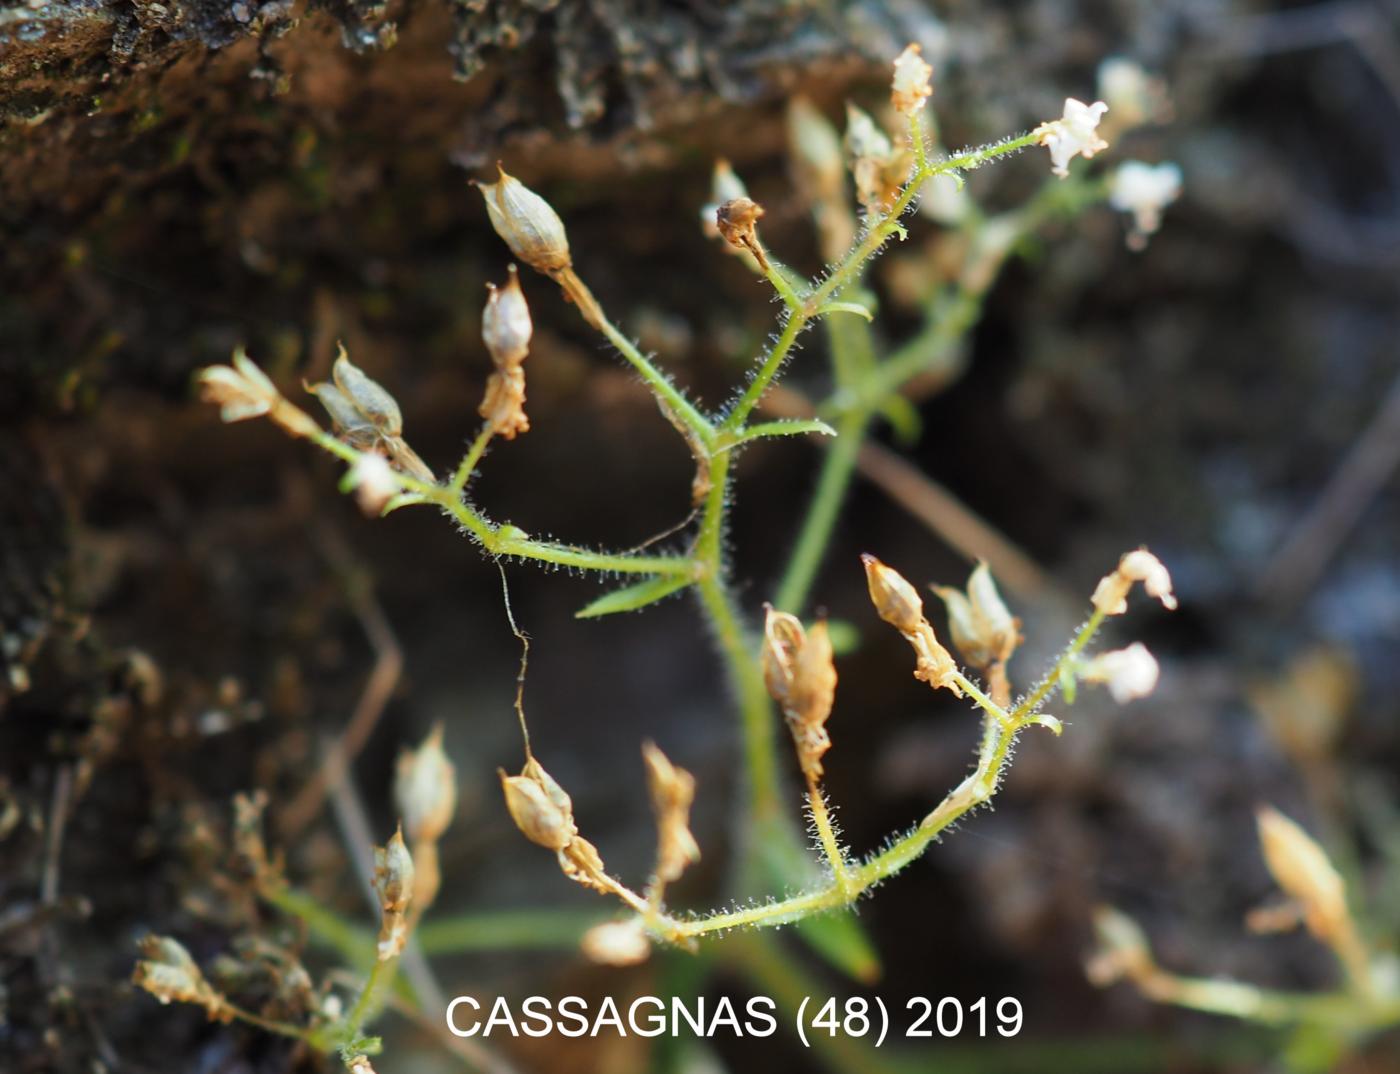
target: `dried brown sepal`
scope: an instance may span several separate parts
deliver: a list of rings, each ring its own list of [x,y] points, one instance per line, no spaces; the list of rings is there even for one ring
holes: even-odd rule
[[[234,1010],[228,1000],[210,984],[188,951],[174,938],[151,934],[143,938],[140,943],[142,957],[134,967],[132,982],[147,991],[163,1004],[174,1002],[190,1003],[204,1008],[210,1020],[227,1023],[234,1018]]]
[[[853,105],[847,104],[847,125],[843,142],[859,201],[871,215],[886,212],[893,204],[910,173],[912,158],[908,148],[896,149],[890,139],[869,114]]]
[[[494,434],[509,440],[530,430],[529,420],[524,410],[526,387],[523,369],[519,365],[492,373],[488,378],[485,393],[478,412],[487,422]]]
[[[824,772],[821,759],[831,744],[826,724],[832,710],[837,677],[826,622],[818,622],[807,632],[795,616],[774,610],[770,606],[766,613],[762,659],[766,684],[770,694],[783,710],[804,774],[818,780]]]
[[[732,246],[751,253],[765,272],[770,267],[757,233],[756,224],[765,212],[762,206],[748,197],[739,197],[720,204],[716,210],[716,225],[721,237]]]
[[[496,183],[474,183],[483,195],[493,228],[522,262],[545,274],[552,274],[571,267],[571,255],[563,222],[545,199],[505,172],[498,162],[499,179]]]
[[[284,398],[266,374],[239,348],[234,352],[230,365],[204,367],[196,377],[201,400],[219,405],[221,421],[229,423],[265,416],[291,435],[298,437],[312,437],[321,431],[314,419]]]
[[[375,848],[374,886],[381,905],[381,928],[378,939],[377,956],[379,961],[386,961],[401,955],[409,935],[407,912],[412,900],[415,884],[414,863],[399,828],[384,847]]]
[[[915,677],[935,688],[945,688],[961,698],[963,692],[957,682],[958,668],[950,653],[942,646],[924,615],[922,601],[913,585],[899,574],[872,555],[863,554],[861,558],[865,568],[870,596],[879,616],[900,631],[916,652]]]
[[[250,794],[238,793],[233,797],[233,820],[232,833],[234,850],[251,874],[255,886],[260,890],[282,886],[282,856],[270,857],[263,837],[262,822],[268,799],[267,791],[259,790]]]
[[[1157,599],[1170,611],[1178,607],[1169,573],[1163,564],[1144,547],[1124,555],[1113,572],[1100,580],[1091,598],[1091,602],[1098,611],[1106,615],[1121,615],[1127,611],[1127,597],[1134,583],[1140,581],[1148,595]]]
[[[657,860],[655,874],[660,884],[668,884],[679,878],[687,867],[701,858],[700,849],[689,827],[689,816],[695,793],[695,781],[690,772],[674,766],[654,743],[646,742],[643,746],[643,757],[647,772],[647,783],[658,832]]]

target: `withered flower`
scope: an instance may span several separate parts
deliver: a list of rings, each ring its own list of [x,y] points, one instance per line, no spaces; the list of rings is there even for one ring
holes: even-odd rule
[[[819,622],[806,632],[797,617],[769,608],[766,613],[762,657],[766,685],[770,694],[783,710],[795,743],[802,769],[813,780],[824,774],[821,759],[831,744],[826,725],[833,707],[837,676],[826,622]]]
[[[648,742],[643,745],[643,756],[647,771],[647,783],[658,830],[658,846],[656,876],[659,883],[663,885],[678,879],[689,864],[699,860],[700,850],[689,828],[689,815],[695,792],[695,779],[689,772],[673,765],[654,743]]]

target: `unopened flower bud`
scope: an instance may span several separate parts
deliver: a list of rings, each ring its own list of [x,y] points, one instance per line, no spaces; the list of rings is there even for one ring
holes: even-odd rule
[[[602,965],[627,966],[644,962],[649,955],[651,947],[640,918],[626,921],[604,923],[587,930],[581,941],[581,949],[589,960]]]
[[[563,222],[545,199],[505,172],[498,163],[499,178],[497,182],[476,184],[483,195],[493,228],[506,243],[517,258],[538,271],[548,274],[572,267],[571,256]]]
[[[1090,959],[1086,968],[1090,981],[1101,988],[1125,978],[1140,982],[1148,980],[1157,970],[1146,936],[1136,922],[1118,910],[1104,905],[1095,909],[1092,921],[1099,948]]]
[[[456,808],[457,790],[455,769],[442,748],[443,727],[438,723],[417,750],[405,751],[398,759],[395,786],[395,799],[410,840],[414,843],[438,840],[450,824]]]
[[[1155,688],[1159,675],[1159,664],[1149,650],[1139,641],[1124,649],[1101,653],[1085,663],[1077,675],[1082,681],[1104,683],[1114,700],[1121,704],[1150,695]]]
[[[932,92],[931,84],[932,68],[922,59],[920,45],[911,43],[894,62],[891,103],[897,112],[909,115],[919,110]]]
[[[1307,926],[1314,935],[1326,942],[1334,943],[1352,929],[1343,880],[1322,848],[1297,824],[1272,807],[1264,806],[1259,809],[1256,816],[1261,847],[1267,867],[1281,890],[1301,904]]]
[[[516,266],[510,265],[507,284],[500,288],[488,283],[489,297],[482,316],[482,337],[496,367],[517,365],[526,357],[532,334],[532,323],[529,309],[520,285]]]
[[[896,571],[884,564],[873,555],[863,554],[861,558],[865,568],[870,597],[880,618],[905,634],[915,633],[924,621],[922,601],[914,587]]]
[[[563,795],[565,806],[561,806],[538,780],[527,775],[509,776],[500,770],[499,774],[508,810],[519,830],[534,843],[557,851],[567,847],[575,837],[576,831],[568,805],[568,795]]]

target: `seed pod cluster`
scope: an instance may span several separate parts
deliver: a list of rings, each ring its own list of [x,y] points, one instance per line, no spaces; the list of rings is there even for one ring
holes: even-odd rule
[[[147,935],[140,942],[142,957],[137,963],[133,973],[133,983],[147,991],[163,1004],[174,1002],[190,1003],[203,1007],[212,1021],[231,1022],[235,1015],[227,999],[211,985],[185,947],[170,936]]]
[[[962,691],[956,680],[957,668],[952,656],[941,644],[923,613],[922,601],[913,585],[895,571],[869,553],[861,556],[865,568],[870,597],[880,617],[899,631],[916,651],[915,677],[935,688],[946,688],[961,698]]]
[[[482,337],[494,364],[495,372],[490,376],[479,412],[495,434],[510,440],[529,429],[529,421],[524,411],[525,381],[523,367],[532,335],[532,321],[515,266],[511,265],[507,284],[503,288],[488,284],[489,297],[482,317]]]
[[[822,620],[806,632],[797,616],[774,610],[770,605],[766,613],[762,657],[765,680],[769,693],[783,710],[804,774],[814,781],[823,775],[822,757],[832,745],[826,727],[833,705],[837,677],[826,623]]]

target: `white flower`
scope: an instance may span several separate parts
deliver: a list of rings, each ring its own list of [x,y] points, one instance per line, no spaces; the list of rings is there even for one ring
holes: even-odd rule
[[[365,452],[353,463],[346,476],[345,487],[354,490],[357,504],[368,517],[377,517],[388,503],[400,490],[399,481],[388,461],[376,452]]]
[[[644,961],[649,955],[651,946],[645,934],[642,923],[639,919],[625,921],[608,922],[592,927],[582,938],[581,947],[585,956],[595,963],[617,966],[633,965]]]
[[[1069,98],[1065,101],[1063,118],[1042,124],[1034,133],[1039,135],[1039,144],[1049,148],[1052,159],[1052,173],[1062,178],[1068,177],[1068,162],[1077,155],[1089,158],[1109,146],[1097,133],[1098,125],[1109,106],[1101,100],[1088,105],[1074,98]]]
[[[1079,677],[1085,681],[1105,684],[1115,701],[1121,704],[1150,695],[1156,686],[1159,675],[1159,664],[1142,642],[1135,642],[1127,648],[1103,653],[1090,660],[1082,669]]]
[[[1160,601],[1167,610],[1174,610],[1177,606],[1169,572],[1157,557],[1143,547],[1123,555],[1114,571],[1100,580],[1091,598],[1092,605],[1103,615],[1120,615],[1127,611],[1127,597],[1134,583],[1140,582],[1148,595]]]
[[[1127,161],[1113,173],[1109,189],[1109,202],[1114,209],[1133,214],[1133,231],[1128,244],[1137,248],[1144,244],[1146,237],[1156,232],[1160,226],[1162,211],[1180,196],[1183,175],[1176,164],[1168,162],[1153,166],[1140,161]]]
[[[891,102],[895,110],[908,116],[919,110],[932,93],[931,83],[932,67],[922,59],[920,45],[910,43],[894,63]]]

